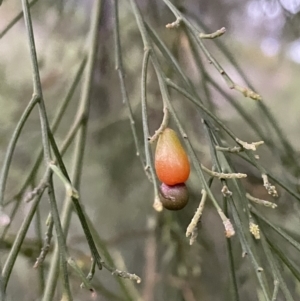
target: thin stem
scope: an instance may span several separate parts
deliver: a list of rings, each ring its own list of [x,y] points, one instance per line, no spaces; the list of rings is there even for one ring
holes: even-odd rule
[[[262,276],[263,269],[262,268],[258,263],[256,259],[242,230],[243,228],[239,215],[235,206],[230,196],[230,202],[229,202],[232,215],[236,225],[237,233],[241,242],[243,242],[243,244],[246,249],[247,254],[249,254],[251,261],[253,266],[260,285],[262,289],[265,299],[269,301],[270,299],[269,294],[270,296],[269,291],[265,282]]]
[[[272,137],[268,137],[259,126],[259,125],[247,111],[240,105],[239,101],[238,101],[231,97],[228,93],[224,91],[214,79],[209,76],[207,76],[207,80],[211,86],[215,88],[224,98],[227,101],[231,104],[240,116],[242,116],[244,120],[248,123],[249,127],[249,129],[251,128],[270,148],[274,146],[274,142],[270,139]],[[274,148],[271,149],[274,150]]]
[[[150,143],[148,138],[149,136],[148,120],[147,107],[147,96],[146,92],[147,78],[147,71],[149,59],[151,52],[149,49],[146,49],[144,53],[143,65],[142,65],[141,88],[141,103],[142,113],[143,127],[144,139],[144,143],[146,162],[146,172],[149,168],[154,190],[154,201],[153,206],[155,210],[160,211],[162,210],[162,206],[159,195],[158,190],[158,185],[156,177],[154,170],[152,157],[150,149]]]
[[[156,56],[154,51],[152,48],[148,35],[146,31],[144,22],[140,12],[134,0],[130,0],[132,5],[134,14],[136,18],[138,27],[142,37],[144,44],[144,48],[147,50],[150,46],[153,55],[152,60],[157,76],[159,82],[160,88],[162,94],[164,105],[166,104],[167,107],[173,116],[175,121],[178,126],[183,137],[187,138],[186,134],[181,126],[174,110],[171,106],[169,99],[169,94],[166,86],[164,81],[165,81]],[[198,175],[199,175],[204,188],[208,193],[209,196],[217,210],[226,228],[227,234],[233,235],[233,231],[232,226],[230,222],[225,216],[223,212],[214,197],[206,183],[205,179],[194,152],[190,144],[188,139],[185,140],[189,147],[189,151],[192,155],[192,160],[197,167],[198,165]]]
[[[295,152],[292,146],[289,142],[285,135],[272,114],[268,109],[263,101],[260,101],[257,103],[259,108],[263,114],[263,121],[268,120],[266,121],[270,122],[263,127],[265,128],[269,125],[268,129],[273,129],[279,138],[281,143],[276,145],[283,145],[289,159],[292,159],[293,164],[296,169],[296,173],[299,174],[300,167],[299,160],[294,156]],[[227,57],[229,61],[236,69],[246,83],[250,89],[254,90],[253,86],[238,63],[237,63],[235,58],[230,52],[225,45],[218,40],[214,41],[218,47],[223,54]],[[196,22],[200,23],[201,27],[207,28],[206,27],[197,16],[196,18]],[[266,143],[268,139],[263,138],[263,136],[260,136]],[[253,129],[257,128],[256,125],[252,126]],[[266,137],[270,136],[269,132]],[[274,148],[271,150],[274,151]]]
[[[0,183],[0,206],[3,206],[5,189],[7,179],[10,165],[11,165],[11,162],[15,147],[19,138],[24,125],[29,117],[31,112],[39,100],[38,96],[34,95],[27,106],[17,124],[16,128],[13,133],[6,152],[1,172]]]
[[[278,294],[279,290],[279,281],[275,280],[274,283],[274,288],[272,297],[271,301],[276,301],[277,299]]]
[[[174,89],[184,96],[197,106],[204,114],[210,118],[220,126],[232,139],[240,144],[241,143],[236,140],[238,139],[232,131],[217,117],[213,114],[203,105],[196,99],[184,89],[180,87],[173,82],[169,79],[166,79],[166,81],[167,85]]]
[[[272,253],[268,244],[267,243],[265,238],[263,234],[261,234],[261,237],[262,245],[268,261],[271,267],[274,279],[274,282],[279,282],[279,285],[287,301],[294,301],[294,299],[291,294],[288,288],[287,287],[282,275],[281,271],[279,269],[278,264],[275,259]],[[273,295],[274,297],[274,292]]]
[[[300,202],[300,195],[295,191],[287,184],[285,183],[281,180],[272,174],[264,168],[264,174],[265,174],[273,181],[278,185],[282,187],[283,189]],[[242,159],[246,161],[252,165],[256,167],[255,162],[254,162],[247,157],[241,154],[238,155],[242,158]]]
[[[198,234],[198,225],[200,221],[204,208],[207,198],[207,194],[205,190],[202,190],[202,197],[198,207],[190,223],[187,228],[186,233],[186,237],[190,237],[190,245],[192,245],[196,239]]]
[[[61,102],[55,114],[52,122],[51,123],[51,132],[54,134],[60,124],[60,122],[64,116],[66,110],[73,97],[84,72],[87,61],[87,57],[88,56],[84,55],[76,71],[68,89],[66,95],[62,101]]]
[[[234,199],[238,198],[236,204],[238,207],[242,217],[242,223],[246,225],[250,223],[250,211],[248,205],[249,203],[245,195],[244,189],[240,182],[236,178],[231,179],[233,192],[229,191],[228,188],[227,180],[221,179],[223,186],[221,191],[225,197],[228,197],[230,201],[233,201],[233,195],[235,195]],[[215,146],[220,146],[221,139],[212,129],[206,121],[204,121],[204,127],[207,138],[210,146],[210,150],[212,158],[213,164],[216,168],[218,172],[224,172],[230,173],[234,172],[234,171],[225,153],[217,153]],[[243,253],[245,254],[248,252],[245,248],[245,244],[240,240],[243,249]],[[252,248],[254,248],[253,243],[252,245],[252,241],[248,236],[248,241]]]
[[[230,179],[237,178],[235,179],[246,178],[247,176],[247,174],[239,173],[222,173],[213,171],[207,168],[203,165],[201,163],[201,167],[203,170],[204,171],[210,175],[219,179]]]
[[[62,172],[60,168],[58,168],[55,164],[51,163],[50,162],[49,166],[56,175],[58,176],[65,186],[67,196],[76,198],[77,200],[79,197],[78,191],[74,188],[69,180],[69,179],[66,178],[64,173]]]
[[[270,239],[266,238],[268,243],[271,247],[272,249],[280,259],[287,267],[299,282],[300,280],[300,272],[298,269],[298,264],[293,261],[289,258],[287,257],[286,252],[282,251],[279,247],[277,243],[276,244],[271,241]]]
[[[142,114],[143,124],[144,142],[146,162],[146,168],[145,166],[146,172],[149,168],[153,184],[154,190],[154,201],[153,206],[156,211],[162,211],[163,207],[158,193],[158,186],[156,177],[154,171],[154,165],[153,165],[149,142],[148,140],[149,136],[148,122],[147,107],[146,86],[147,82],[147,73],[148,63],[150,55],[153,50],[142,16],[138,7],[135,0],[130,0],[134,15],[143,41],[144,47],[144,55],[142,71],[141,88],[141,94]]]
[[[269,201],[264,200],[254,197],[248,193],[245,194],[247,195],[245,195],[247,199],[257,204],[262,205],[266,207],[271,207],[269,208],[275,209],[277,206],[278,205]]]
[[[86,57],[84,57],[79,66],[75,74],[73,81],[72,81],[65,97],[56,111],[55,116],[51,124],[51,132],[54,134],[57,130],[68,106],[74,94],[80,80],[82,76],[86,63]],[[22,186],[17,195],[18,196],[22,195],[26,189],[31,180],[37,172],[38,168],[41,163],[43,154],[43,147],[38,152],[38,154],[35,162],[31,169],[26,176],[25,180]],[[79,126],[82,120],[82,116],[78,116],[75,121],[70,128],[67,136],[64,141],[60,152],[63,154],[69,146],[72,141]]]
[[[94,4],[90,30],[91,44],[89,51],[87,65],[85,72],[85,80],[83,84],[83,88],[77,115],[76,121],[80,120],[78,132],[77,131],[73,131],[74,135],[77,132],[75,144],[73,163],[73,167],[71,179],[74,187],[80,190],[80,184],[83,162],[84,148],[86,139],[88,115],[90,105],[91,87],[92,80],[98,46],[98,28],[100,21],[102,6],[102,1],[98,0]],[[43,301],[52,301],[57,281],[59,254],[58,245],[56,244],[50,265],[50,269],[45,291]],[[73,201],[70,197],[66,197],[63,206],[61,218],[63,231],[67,237],[73,206]],[[80,205],[77,199],[77,208],[78,212],[82,212]],[[89,229],[88,225],[85,229]],[[85,221],[85,216],[82,217]]]
[[[283,230],[280,228],[276,226],[268,220],[256,210],[255,209],[251,207],[251,212],[261,221],[268,225],[274,230],[287,241],[292,245],[299,251],[300,251],[300,243],[294,239]]]
[[[90,281],[93,279],[96,269],[96,263],[94,259],[92,259],[92,263],[88,274],[86,278],[89,282]]]
[[[56,200],[54,192],[53,182],[52,178],[52,174],[51,172],[49,179],[49,184],[48,193],[51,211],[51,213],[53,220],[56,233],[58,247],[59,249],[61,274],[63,283],[63,294],[67,301],[68,300],[72,300],[71,292],[70,288],[68,272],[66,259],[67,255],[67,250],[65,237],[62,228]]]
[[[209,34],[201,33],[199,35],[200,38],[203,39],[213,39],[217,38],[221,36],[226,32],[226,29],[227,28],[223,27],[222,28],[214,32]]]
[[[165,43],[161,40],[159,36],[151,26],[150,24],[146,23],[145,24],[145,25],[149,34],[149,36],[153,41],[170,65],[179,75],[184,83],[186,87],[192,88],[192,85],[190,81],[186,75],[185,75],[178,62],[173,55],[170,50],[166,47]]]
[[[60,256],[58,243],[56,243],[55,246],[51,261],[50,267],[47,279],[43,297],[42,301],[52,301],[54,296],[56,285],[58,280],[59,272],[59,258]],[[68,228],[66,228],[65,219],[65,206],[66,202],[65,200],[61,215],[62,227],[66,237],[67,236],[68,230]],[[69,200],[68,204],[72,209],[72,202],[69,197],[67,199]]]
[[[137,284],[141,283],[141,278],[135,274],[126,272],[112,267],[107,264],[104,261],[103,265],[108,271],[112,273],[112,275],[115,275],[122,278],[131,280],[136,281]]]
[[[230,148],[232,147],[224,147],[216,146],[216,150],[219,151],[234,153],[238,153],[243,151],[243,148],[239,147],[235,147],[237,146]]]
[[[218,62],[211,54],[205,46],[202,41],[200,35],[201,34],[197,29],[197,28],[190,23],[186,17],[182,15],[172,3],[168,0],[163,0],[168,7],[172,11],[176,18],[181,18],[184,23],[196,38],[196,41],[203,52],[216,69],[221,75],[230,89],[234,89],[237,91],[241,92],[245,97],[249,97],[255,100],[261,100],[261,96],[256,93],[248,88],[246,88],[242,87],[234,82],[224,70]]]
[[[86,82],[84,83],[82,100],[79,105],[79,112],[78,116],[82,117],[82,123],[79,136],[81,149],[79,153],[80,156],[78,158],[80,166],[82,166],[87,127],[89,108],[90,99],[91,95],[92,81],[93,72],[96,58],[96,53],[98,46],[98,26],[100,23],[101,10],[102,6],[102,1],[98,0],[100,1],[95,3],[96,6],[91,26],[92,47],[90,51],[88,59],[88,63],[86,71],[87,73]],[[72,189],[72,193],[71,198],[75,208],[77,214],[84,232],[92,254],[96,262],[99,269],[102,269],[101,259],[94,242],[87,223],[84,212],[79,202],[79,196],[76,189],[72,185],[66,169],[63,162],[57,146],[53,136],[49,130],[49,138],[61,172],[61,179],[65,179],[62,182]]]
[[[43,247],[41,248],[41,252],[35,263],[33,267],[36,268],[41,267],[47,255],[50,248],[50,245],[53,233],[53,228],[54,224],[53,219],[51,214],[49,214],[49,216],[47,219],[47,230],[45,235]]]
[[[198,107],[204,114],[205,117],[206,115],[210,118],[220,126],[235,142],[239,144],[242,149],[255,151],[257,147],[258,146],[263,144],[265,142],[261,141],[249,143],[243,141],[236,137],[234,133],[216,116],[213,114],[194,97],[185,90],[177,85],[169,79],[166,79],[167,84],[172,88],[176,90],[188,99]]]
[[[158,138],[163,131],[167,128],[169,121],[169,112],[167,107],[164,103],[163,114],[163,119],[159,128],[155,132],[154,134],[149,140],[150,143],[154,143]]]
[[[38,248],[41,249],[42,247],[42,233],[41,218],[40,209],[38,205],[36,212],[35,225],[36,230],[36,234],[38,241]],[[39,284],[39,296],[41,296],[44,290],[45,285],[44,268],[43,266],[40,266],[38,272],[39,276],[38,278]]]
[[[232,300],[234,301],[238,301],[240,300],[239,295],[237,282],[235,268],[234,259],[234,255],[231,240],[227,238],[226,237],[227,256],[228,256],[229,266],[229,271],[231,287],[230,292],[231,292]],[[224,211],[224,212],[228,217],[229,212],[228,211],[228,205],[227,203],[228,201],[226,197],[223,197]]]
[[[24,13],[24,18],[27,31],[30,54],[32,67],[33,77],[33,94],[37,96],[39,101],[39,113],[41,125],[42,139],[44,154],[44,158],[46,165],[51,161],[50,147],[48,136],[48,131],[49,125],[45,106],[43,96],[40,78],[38,62],[37,57],[32,24],[31,18],[28,1],[26,0],[22,0],[23,11]]]
[[[78,266],[75,261],[72,257],[69,257],[68,259],[68,263],[77,273],[80,277],[83,282],[85,288],[86,288],[92,292],[94,292],[94,290],[88,279],[87,279],[82,271]]]
[[[123,65],[122,60],[122,50],[120,40],[119,16],[118,13],[118,0],[112,0],[113,4],[114,22],[114,27],[115,49],[115,53],[116,69],[118,73],[120,84],[123,103],[125,103],[127,107],[129,120],[136,149],[136,155],[140,158],[143,168],[144,166],[144,161],[142,155],[140,151],[140,144],[137,133],[136,129],[135,122],[131,106],[129,100],[124,78],[125,78]]]
[[[204,92],[204,96],[207,101],[208,107],[211,112],[215,114],[216,110],[216,107],[212,99],[211,94],[209,87],[208,77],[209,77],[205,69],[205,68],[202,57],[201,57],[199,52],[197,48],[198,46],[193,35],[192,35],[186,27],[184,27],[184,32],[188,39],[191,53],[200,72],[201,78],[202,89]],[[196,91],[195,91],[194,95],[197,95]]]
[[[97,246],[101,251],[105,260],[111,267],[115,267],[115,264],[113,259],[108,250],[106,245],[102,239],[101,238],[97,230],[92,222],[89,217],[87,217],[88,223],[90,227]],[[119,277],[117,277],[115,278],[119,285],[126,300],[131,301],[139,299],[131,296],[131,293],[125,284],[123,279]]]
[[[166,28],[170,29],[177,28],[179,27],[182,20],[181,18],[176,18],[176,20],[174,22],[166,24]]]
[[[2,271],[3,283],[4,290],[6,290],[7,285],[14,265],[17,257],[19,253],[22,243],[25,237],[34,215],[40,200],[43,192],[40,193],[40,194],[36,196],[32,203],[28,213],[23,222],[17,234],[14,242],[10,252],[6,260]],[[43,179],[46,180],[48,179]]]
[[[299,164],[298,159],[294,157],[294,153],[295,153],[291,145],[287,139],[286,140],[286,136],[278,125],[274,117],[270,111],[267,108],[264,102],[260,101],[259,103],[258,101],[258,108],[262,111],[264,118],[264,120],[269,120],[267,121],[271,124],[270,128],[274,130],[278,136],[281,142],[281,145],[283,145],[289,157],[293,159],[293,162],[297,167],[299,171]],[[233,56],[224,44],[217,40],[216,39],[216,44],[222,53],[227,57],[229,61],[236,69],[248,86],[253,90],[253,86],[244,72],[236,61],[235,57]],[[203,23],[202,24],[198,17],[197,22],[201,23],[201,27],[205,27]],[[267,139],[263,138],[263,136],[260,137],[263,139],[267,143]],[[274,151],[274,147],[272,150]],[[254,128],[253,125],[252,128]]]
[[[152,46],[148,37],[147,31],[141,14],[135,0],[130,0],[131,5],[133,10],[139,30],[141,34],[144,46],[144,50],[152,49]]]

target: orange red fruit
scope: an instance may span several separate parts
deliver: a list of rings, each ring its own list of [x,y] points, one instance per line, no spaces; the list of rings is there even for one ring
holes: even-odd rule
[[[157,176],[160,181],[170,186],[179,184],[183,183],[188,179],[190,172],[190,164],[186,153],[175,131],[169,128],[166,128],[159,137],[157,144],[155,155],[155,167]]]

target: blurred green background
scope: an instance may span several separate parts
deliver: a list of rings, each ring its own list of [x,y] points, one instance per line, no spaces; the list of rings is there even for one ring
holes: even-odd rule
[[[231,300],[228,287],[228,266],[223,225],[209,201],[205,209],[197,242],[190,247],[185,230],[197,207],[201,197],[201,188],[193,170],[188,184],[191,195],[190,204],[181,211],[156,213],[153,209],[153,188],[146,176],[136,152],[125,105],[122,102],[119,82],[115,66],[111,0],[103,3],[101,23],[99,29],[99,47],[94,75],[88,132],[80,192],[81,202],[118,267],[136,274],[143,278],[140,284],[124,280],[133,300],[152,301],[156,300],[215,301]],[[181,1],[173,1],[192,19],[198,19],[212,32],[224,26],[227,33],[219,39],[229,50],[258,92],[298,154],[300,146],[299,127],[300,2],[289,0],[226,0],[197,0]],[[86,50],[93,0],[40,0],[31,9],[43,91],[49,119],[53,118],[55,110],[64,98]],[[32,94],[31,66],[24,23],[21,19],[0,41],[0,163],[2,163],[13,130]],[[124,68],[126,73],[125,81],[139,136],[142,142],[142,128],[140,94],[140,80],[143,55],[143,47],[129,1],[121,0],[119,4],[121,39]],[[160,0],[139,0],[138,4],[146,21],[152,25],[175,56],[202,96],[203,78],[195,66],[186,38],[176,30],[167,30],[165,25],[174,21],[174,17]],[[36,283],[40,275],[32,266],[39,253],[33,222],[23,244],[23,253],[19,255],[7,290],[8,300],[41,300]],[[41,145],[41,135],[38,113],[36,108],[27,122],[17,145],[9,175],[5,197],[7,201],[17,192]],[[176,109],[201,162],[210,167],[210,157],[199,117],[193,107],[177,94],[171,94]],[[74,300],[126,300],[113,277],[106,270],[97,272],[92,282],[98,297],[92,297],[89,292],[80,288],[80,280],[70,271]],[[219,117],[244,141],[255,141],[259,139],[235,109],[216,90],[211,89],[213,108]],[[249,261],[242,258],[238,239],[232,238],[240,297],[242,301],[263,300]],[[278,208],[276,213],[268,209],[260,209],[271,219],[296,235],[299,228],[299,208],[286,193],[282,192],[277,200]],[[90,261],[88,247],[78,220],[74,213],[67,241],[70,254],[80,263],[84,271],[88,271]],[[149,126],[151,134],[159,127],[162,117],[162,101],[156,77],[150,67],[148,83]],[[203,60],[207,71],[227,93],[238,101],[259,126],[265,119],[256,102],[230,90],[215,69]],[[298,180],[279,161],[275,153],[263,146],[258,150],[263,165],[296,187]],[[271,200],[262,187],[259,173],[237,159],[234,164],[238,171],[250,174],[244,184],[248,191],[258,197]],[[15,235],[31,204],[22,203],[5,238],[0,245],[0,260],[3,264]],[[79,85],[55,137],[60,146],[75,115],[80,95]],[[0,7],[0,32],[22,8],[19,0],[5,0]],[[234,80],[244,86],[242,77],[211,40],[204,43]],[[47,198],[43,197],[40,205],[43,234],[46,230],[45,222],[49,211]],[[295,299],[299,300],[300,288],[298,281],[288,278],[287,282]],[[55,183],[58,203],[61,208],[65,191],[58,179]],[[64,157],[68,170],[71,168],[72,146]],[[164,69],[172,79],[172,72],[167,64]],[[47,271],[52,248],[44,264]],[[291,250],[291,256],[299,265],[299,259]],[[219,193],[221,185],[214,185],[213,190]],[[2,209],[9,215],[12,206]],[[60,292],[58,288],[55,300],[59,300]],[[285,299],[279,294],[277,301]]]

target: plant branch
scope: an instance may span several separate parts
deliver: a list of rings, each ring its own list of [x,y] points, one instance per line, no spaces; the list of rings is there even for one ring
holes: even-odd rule
[[[245,194],[247,195],[245,195],[247,199],[257,204],[262,205],[266,207],[271,207],[269,208],[275,209],[277,206],[277,204],[264,200],[254,197],[248,193]]]
[[[202,197],[198,207],[190,223],[187,228],[186,233],[186,237],[190,237],[190,245],[192,245],[196,239],[198,234],[198,225],[200,221],[207,198],[207,194],[205,190],[202,190]]]
[[[24,18],[27,31],[29,45],[33,76],[33,95],[38,98],[39,112],[41,125],[42,139],[44,154],[44,158],[46,166],[50,160],[51,161],[50,147],[48,135],[48,127],[49,129],[48,119],[44,102],[41,84],[39,72],[39,69],[37,57],[34,37],[31,17],[29,7],[28,0],[22,0],[23,11],[24,13]]]
[[[142,155],[140,151],[140,143],[138,138],[136,129],[135,122],[131,106],[129,100],[124,78],[125,78],[123,65],[122,58],[122,50],[120,40],[119,18],[118,9],[118,0],[112,0],[113,4],[114,24],[115,53],[116,69],[118,73],[120,84],[123,103],[125,103],[127,107],[129,120],[136,149],[136,155],[140,158],[143,168],[144,166],[144,161]]]
[[[36,268],[37,268],[42,265],[47,255],[50,248],[50,245],[52,237],[53,228],[54,224],[53,219],[51,214],[50,213],[46,223],[47,225],[47,229],[44,240],[44,244],[41,250],[40,254],[35,263],[33,267]]]
[[[5,188],[8,175],[9,169],[15,148],[15,147],[20,136],[22,130],[31,112],[40,99],[37,95],[34,95],[27,106],[18,122],[8,146],[5,156],[1,172],[0,185],[0,206],[2,207],[3,205]]]
[[[229,272],[231,285],[230,292],[231,290],[231,295],[233,299],[233,301],[240,301],[238,287],[236,276],[236,270],[234,260],[234,254],[232,246],[232,243],[230,239],[226,238],[227,256],[228,256],[229,266]],[[224,212],[228,217],[229,212],[228,211],[228,201],[231,201],[226,197],[224,195],[223,200],[224,208]]]
[[[207,168],[203,165],[201,163],[201,168],[210,175],[215,177],[219,179],[230,179],[237,178],[235,179],[246,178],[247,176],[248,175],[241,173],[221,173],[213,171]]]
[[[63,285],[63,296],[69,301],[73,300],[71,294],[67,265],[66,259],[67,257],[67,253],[66,240],[62,228],[56,200],[54,192],[52,173],[50,173],[49,180],[48,194],[52,217],[56,233],[57,242],[60,256],[59,257],[60,266]]]
[[[175,16],[177,18],[181,18],[182,21],[188,28],[196,38],[196,42],[197,42],[209,61],[216,69],[221,75],[230,89],[234,89],[237,91],[241,92],[245,97],[249,97],[255,100],[262,100],[261,96],[256,93],[250,89],[242,87],[234,82],[224,70],[221,66],[211,54],[205,46],[201,40],[201,34],[193,24],[182,14],[180,12],[169,0],[163,0],[164,2],[169,8]]]
[[[146,172],[149,168],[154,190],[154,199],[153,206],[156,211],[160,212],[163,208],[159,195],[158,190],[158,185],[156,177],[154,170],[154,166],[152,157],[150,149],[150,142],[148,138],[149,136],[148,120],[147,107],[147,96],[146,92],[147,78],[147,74],[148,64],[151,53],[149,49],[146,49],[144,53],[144,57],[143,61],[141,81],[141,99],[142,115],[143,125],[144,143],[146,162],[146,168],[145,166]]]
[[[224,27],[222,27],[222,28],[210,34],[200,33],[199,36],[201,39],[213,39],[217,38],[221,36],[226,32],[226,28]]]
[[[44,192],[45,188],[40,193],[40,194],[35,197],[32,203],[29,211],[27,215],[24,219],[22,224],[21,225],[10,251],[8,256],[6,260],[2,271],[3,283],[4,290],[6,290],[7,285],[14,265],[17,257],[19,253],[22,243],[25,237],[34,215],[40,200],[43,192]],[[48,177],[41,180],[44,181],[48,181]]]

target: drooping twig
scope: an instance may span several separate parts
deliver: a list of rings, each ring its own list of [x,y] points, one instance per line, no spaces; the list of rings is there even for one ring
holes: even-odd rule
[[[249,150],[256,151],[257,146],[264,144],[264,141],[261,141],[249,143],[243,141],[237,138],[236,137],[236,142],[240,144],[243,148]]]
[[[158,130],[156,130],[154,135],[153,136],[149,138],[149,142],[151,143],[155,142],[158,138],[159,136],[164,130],[168,125],[169,119],[169,112],[167,107],[165,106],[164,105],[163,112],[163,119],[161,124]]]
[[[198,224],[201,218],[205,204],[207,198],[207,194],[205,190],[202,190],[202,197],[198,207],[190,223],[187,228],[186,233],[186,237],[190,237],[190,245],[192,245],[196,239],[198,234]]]
[[[3,206],[5,188],[8,175],[9,168],[11,164],[12,157],[15,149],[16,144],[23,128],[31,112],[39,100],[39,97],[36,95],[34,95],[27,106],[20,119],[18,122],[8,146],[4,160],[3,165],[1,172],[0,183],[0,206]]]
[[[144,140],[144,144],[146,160],[146,168],[150,170],[150,173],[153,185],[154,191],[154,197],[153,208],[158,212],[162,211],[163,207],[159,197],[158,186],[154,170],[154,167],[150,150],[150,142],[148,138],[149,136],[148,120],[147,113],[147,96],[146,91],[147,75],[147,71],[149,58],[151,53],[149,49],[145,50],[143,62],[141,82],[141,92],[142,96],[141,100],[142,110],[143,126]]]
[[[67,264],[66,259],[68,255],[66,243],[66,238],[62,228],[61,222],[58,209],[53,183],[53,175],[51,171],[49,174],[48,198],[50,204],[50,208],[54,226],[56,234],[57,243],[59,250],[59,259],[60,269],[63,286],[63,290],[62,295],[68,300],[72,300],[72,298],[69,280],[69,276]]]
[[[236,147],[238,146],[232,147],[223,147],[217,146],[215,147],[217,151],[227,152],[234,153],[238,153],[243,151],[243,148],[241,147]]]
[[[96,270],[96,262],[92,257],[91,261],[92,261],[90,269],[88,275],[87,274],[86,278],[89,283],[93,278]],[[82,288],[84,285],[84,283],[82,283],[81,286]]]
[[[251,201],[260,205],[262,205],[266,207],[271,207],[269,208],[275,209],[277,206],[277,204],[264,200],[254,197],[248,193],[246,193],[246,197]]]
[[[40,254],[35,263],[33,267],[36,268],[37,268],[43,263],[50,248],[50,244],[51,242],[54,223],[53,222],[52,216],[51,213],[47,219],[47,230],[45,235],[44,244]]]
[[[213,171],[207,168],[202,164],[201,163],[201,168],[210,175],[216,177],[220,179],[231,179],[235,178],[239,179],[242,178],[246,178],[247,176],[247,174],[239,173],[221,173]]]
[[[166,28],[170,29],[177,28],[179,27],[182,20],[179,16],[174,22],[166,24]]]
[[[119,277],[135,281],[138,283],[141,283],[141,278],[135,274],[133,274],[123,271],[116,269],[112,269],[105,264],[105,268],[111,271],[112,275],[117,275]]]
[[[24,202],[27,203],[31,201],[32,200],[44,190],[48,185],[48,183],[44,181],[41,181],[38,186],[37,186],[32,190],[26,193],[24,197]]]
[[[199,36],[201,39],[214,39],[221,36],[226,32],[226,28],[224,27],[222,27],[222,28],[210,34],[200,33]]]
[[[4,264],[2,272],[3,286],[5,291],[6,288],[9,280],[9,278],[17,257],[19,253],[22,243],[25,237],[32,220],[42,195],[42,191],[40,194],[36,196],[34,200],[32,202],[29,211],[23,221],[18,232],[7,258]]]

